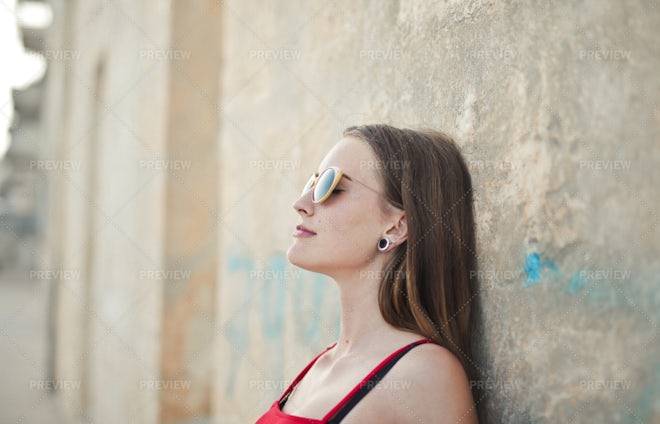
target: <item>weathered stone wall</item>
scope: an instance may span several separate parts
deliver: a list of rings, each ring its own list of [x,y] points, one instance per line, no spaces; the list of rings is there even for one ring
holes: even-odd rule
[[[49,92],[44,104],[46,149],[39,168],[49,187],[47,236],[45,243],[48,259],[39,264],[39,275],[52,280],[57,289],[53,379],[73,384],[55,386],[72,421],[107,423],[128,422],[179,422],[195,418],[208,420],[211,413],[213,335],[218,264],[216,217],[218,189],[217,156],[220,39],[219,8],[216,3],[164,2],[73,2],[54,2],[55,21],[49,39]]]
[[[291,207],[305,178],[349,124],[383,121],[402,126],[438,128],[453,134],[463,148],[475,181],[479,238],[482,315],[478,337],[481,378],[473,383],[485,387],[486,397],[478,403],[488,422],[655,422],[660,420],[658,314],[658,200],[658,109],[660,48],[657,42],[660,13],[656,2],[593,1],[574,2],[494,1],[413,2],[386,1],[280,2],[276,6],[247,1],[226,1],[220,172],[222,209],[226,211],[227,231],[221,231],[221,286],[218,309],[225,336],[219,339],[217,422],[249,422],[264,412],[310,358],[336,337],[338,307],[334,285],[322,278],[291,267],[284,256],[297,215]]]
[[[152,48],[147,41],[139,38],[139,28],[145,28],[153,39],[162,44],[169,39],[168,9],[147,11],[136,2],[119,7],[103,2],[53,2],[55,19],[49,42],[49,67],[44,136],[48,145],[43,155],[43,173],[49,184],[48,264],[43,265],[57,286],[55,361],[53,376],[57,381],[74,382],[70,387],[59,385],[64,405],[72,420],[103,422],[156,422],[160,391],[147,389],[159,378],[159,364],[162,293],[161,281],[143,278],[144,270],[163,269],[164,179],[139,161],[165,155],[164,131],[167,67],[164,62],[154,64],[141,58],[140,51]],[[144,109],[144,98],[149,98],[152,108]],[[131,19],[141,22],[138,29]],[[148,79],[144,75],[153,65]]]

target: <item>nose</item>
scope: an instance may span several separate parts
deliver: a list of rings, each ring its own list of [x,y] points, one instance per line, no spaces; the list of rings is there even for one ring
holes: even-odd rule
[[[314,206],[312,200],[312,191],[311,189],[306,192],[300,195],[300,196],[293,204],[294,210],[302,215],[304,214],[309,216],[313,215],[313,210]]]

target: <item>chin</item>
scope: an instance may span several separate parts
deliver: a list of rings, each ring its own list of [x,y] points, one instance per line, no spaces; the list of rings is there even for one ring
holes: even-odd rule
[[[294,244],[289,247],[286,253],[287,260],[293,265],[305,269],[309,269],[305,265],[305,254],[304,250],[300,249],[295,241]]]
[[[296,241],[289,248],[286,253],[287,260],[293,265],[302,269],[313,272],[318,272],[319,267],[309,256],[309,249],[299,245]]]

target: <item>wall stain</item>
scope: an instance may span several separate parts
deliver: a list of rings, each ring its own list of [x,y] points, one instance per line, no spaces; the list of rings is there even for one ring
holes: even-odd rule
[[[557,266],[554,262],[543,257],[537,253],[531,253],[526,257],[523,269],[527,277],[524,283],[525,288],[535,284],[540,280],[543,270],[549,269],[555,272],[555,274],[559,274],[559,270]]]

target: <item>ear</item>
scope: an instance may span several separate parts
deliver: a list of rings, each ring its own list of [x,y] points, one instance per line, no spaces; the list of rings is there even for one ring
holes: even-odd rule
[[[407,226],[407,222],[405,212],[400,210],[392,215],[392,221],[390,221],[390,225],[386,230],[385,234],[393,243],[394,247],[399,245],[407,240],[408,231]]]

